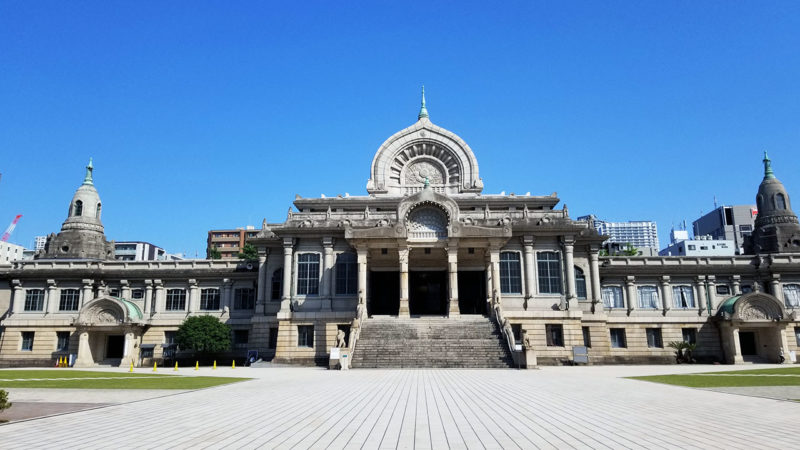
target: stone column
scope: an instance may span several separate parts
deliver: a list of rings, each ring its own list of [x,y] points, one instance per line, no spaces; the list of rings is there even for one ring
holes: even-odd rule
[[[449,280],[448,312],[449,317],[456,317],[460,314],[458,300],[458,246],[452,246],[447,248]]]
[[[711,315],[716,309],[715,299],[716,293],[716,276],[710,275],[706,277],[707,281],[707,287],[708,291],[707,292],[708,300],[711,304]]]
[[[732,279],[733,291],[732,295],[740,295],[742,294],[741,287],[741,276],[739,275],[734,275],[730,278]]]
[[[48,314],[52,314],[58,311],[57,286],[55,280],[51,279],[47,279],[47,288],[46,311]]]
[[[14,279],[12,282],[13,289],[12,310],[11,308],[13,314],[21,313],[24,309],[24,304],[25,294],[20,280]]]
[[[280,312],[288,314],[291,310],[291,295],[292,275],[293,269],[292,265],[293,261],[293,238],[283,238],[284,255],[283,270],[282,292]]]
[[[161,280],[153,280],[155,289],[154,300],[152,314],[157,314],[163,312],[165,308],[165,294],[164,287]]]
[[[777,298],[782,304],[785,304],[783,293],[780,284],[780,274],[773,274],[770,280],[770,284],[771,294]]]
[[[79,335],[79,343],[77,356],[75,361],[72,367],[91,367],[95,364],[92,356],[91,349],[89,341],[89,335],[88,331],[81,331]]]
[[[257,314],[263,314],[265,308],[267,287],[268,286],[267,277],[267,271],[268,249],[259,249],[258,268],[257,293],[256,299],[255,312]]]
[[[706,309],[707,300],[705,285],[705,276],[700,275],[695,278],[695,284],[697,295],[697,302],[698,314],[702,315],[704,310]]]
[[[196,279],[189,279],[188,282],[189,287],[188,298],[188,305],[187,312],[192,313],[199,311],[199,304],[200,300],[198,284]]]
[[[491,266],[492,288],[492,297],[494,302],[501,304],[502,300],[500,281],[500,268],[499,264],[500,258],[500,248],[490,248],[489,258]]]
[[[666,275],[662,276],[660,281],[661,289],[662,307],[665,315],[671,308],[672,304],[672,294],[670,282],[670,276]]]
[[[131,291],[128,280],[120,280],[120,294],[121,298],[131,301]]]
[[[232,308],[232,287],[233,283],[231,279],[225,278],[222,282],[223,288],[222,290],[221,307],[224,312],[227,309],[229,312]]]
[[[410,249],[406,247],[402,248],[398,248],[400,275],[400,288],[399,311],[398,315],[401,317],[410,317],[409,298],[409,255]]]
[[[357,251],[358,277],[358,303],[366,308],[367,302],[367,272],[368,248],[358,248]],[[401,293],[402,291],[402,283],[401,285]],[[368,310],[365,314],[369,314]]]
[[[93,288],[94,280],[90,279],[82,279],[82,296],[81,294],[79,309],[80,309],[89,302],[90,302],[94,299],[93,292]]]
[[[137,359],[138,354],[137,349],[135,346],[136,339],[133,333],[129,331],[125,334],[123,350],[123,357],[120,363],[119,367],[128,367],[132,364],[135,364]]]
[[[144,309],[144,313],[145,315],[153,313],[153,285],[152,280],[145,280],[145,286]]]
[[[322,271],[322,288],[320,293],[321,299],[321,311],[332,311],[333,269],[334,265],[333,252],[334,239],[331,237],[324,237],[322,240],[322,244],[324,249]]]
[[[566,297],[565,306],[569,310],[570,302],[574,300],[576,296],[574,261],[574,238],[570,236],[564,236],[562,242],[564,255],[566,278]]]
[[[524,249],[524,258],[526,293],[526,298],[529,299],[533,297],[536,291],[534,265],[534,244],[535,238],[531,235],[525,235],[521,239]]]
[[[590,259],[590,274],[592,289],[592,298],[593,302],[598,303],[602,301],[602,294],[599,270],[599,248],[596,246],[591,246],[589,255]]]
[[[741,351],[741,347],[739,337],[739,331],[738,327],[732,329],[733,348],[734,350],[733,363],[735,364],[739,363],[743,363],[743,357]]]
[[[637,299],[636,293],[635,282],[635,276],[627,276],[625,280],[626,286],[627,307],[629,315],[636,307]]]

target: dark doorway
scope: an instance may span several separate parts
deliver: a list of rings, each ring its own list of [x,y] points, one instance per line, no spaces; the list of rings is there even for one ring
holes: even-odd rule
[[[124,347],[124,341],[125,339],[123,335],[109,335],[107,339],[106,354],[106,358],[111,359],[120,359],[123,357]]]
[[[753,355],[757,355],[756,338],[754,332],[745,332],[739,331],[739,337],[741,352],[743,356]]]
[[[382,272],[372,271],[370,275],[369,295],[367,309],[369,315],[398,315],[399,311],[400,287],[399,272],[395,271]]]
[[[486,314],[486,280],[485,271],[458,271],[458,286],[459,310],[461,314]]]
[[[438,271],[436,272],[410,272],[409,287],[409,309],[411,315],[445,315],[447,310],[446,308],[447,298],[447,271]]]

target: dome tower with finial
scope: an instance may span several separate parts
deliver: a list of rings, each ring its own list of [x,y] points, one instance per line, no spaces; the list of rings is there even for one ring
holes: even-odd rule
[[[764,157],[762,161],[764,166],[764,176],[760,185],[756,198],[758,213],[755,222],[755,227],[750,243],[746,247],[746,253],[800,253],[800,226],[797,215],[792,210],[789,196],[784,186],[775,176],[767,152],[764,152]]]
[[[113,244],[106,240],[101,219],[102,203],[93,181],[93,163],[90,157],[83,182],[78,188],[73,196],[68,209],[68,217],[64,222],[59,233],[48,236],[44,252],[37,257],[41,258],[98,259],[114,259]]]

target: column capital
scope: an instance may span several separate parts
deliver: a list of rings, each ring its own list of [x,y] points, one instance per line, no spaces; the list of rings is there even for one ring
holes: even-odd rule
[[[89,286],[94,284],[94,280],[92,279],[82,279],[81,281],[84,286]]]
[[[731,280],[737,282],[741,280],[741,275],[732,275]]]
[[[260,261],[263,257],[264,261],[268,257],[270,253],[270,249],[266,247],[260,247],[256,250],[258,251],[259,259]]]
[[[565,235],[560,238],[560,244],[566,248],[572,250],[572,246],[574,245],[575,241],[575,237],[572,235]]]
[[[325,249],[331,248],[331,250],[335,242],[335,238],[331,237],[324,237],[321,239],[323,247],[327,248]]]
[[[222,281],[223,286],[228,287],[230,287],[233,283],[233,281],[232,280],[228,278],[224,278]]]
[[[12,281],[11,279],[11,283],[14,288],[21,288],[22,286],[22,284],[21,280],[17,279],[13,279]]]
[[[697,275],[695,279],[695,282],[699,284],[703,283],[706,279],[706,276],[704,275]]]
[[[57,285],[56,281],[53,279],[47,279],[46,282],[48,288],[55,288]]]
[[[776,282],[780,281],[781,277],[782,276],[778,273],[775,273],[771,274],[771,281]]]
[[[668,275],[664,275],[660,277],[660,282],[662,285],[666,285],[670,283],[671,279],[672,278]]]
[[[122,287],[126,287],[130,284],[129,283],[127,279],[124,279],[120,280],[120,286]]]
[[[524,235],[520,237],[520,241],[523,245],[527,247],[531,247],[534,245],[535,241],[535,236],[531,235]]]
[[[284,237],[282,240],[282,244],[285,250],[287,249],[291,249],[294,245],[294,239],[290,237]]]
[[[189,279],[188,281],[188,285],[193,288],[196,287],[197,287],[198,283],[196,279]]]
[[[626,285],[631,286],[633,286],[635,283],[635,276],[630,275],[625,277],[625,281]]]

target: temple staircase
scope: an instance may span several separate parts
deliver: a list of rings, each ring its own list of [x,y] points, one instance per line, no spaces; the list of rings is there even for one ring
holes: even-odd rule
[[[487,317],[481,316],[464,315],[457,318],[431,317],[402,318],[386,316],[378,316],[364,320],[361,325],[360,335],[353,354],[351,368],[505,368],[514,367],[511,355],[496,324]]]

